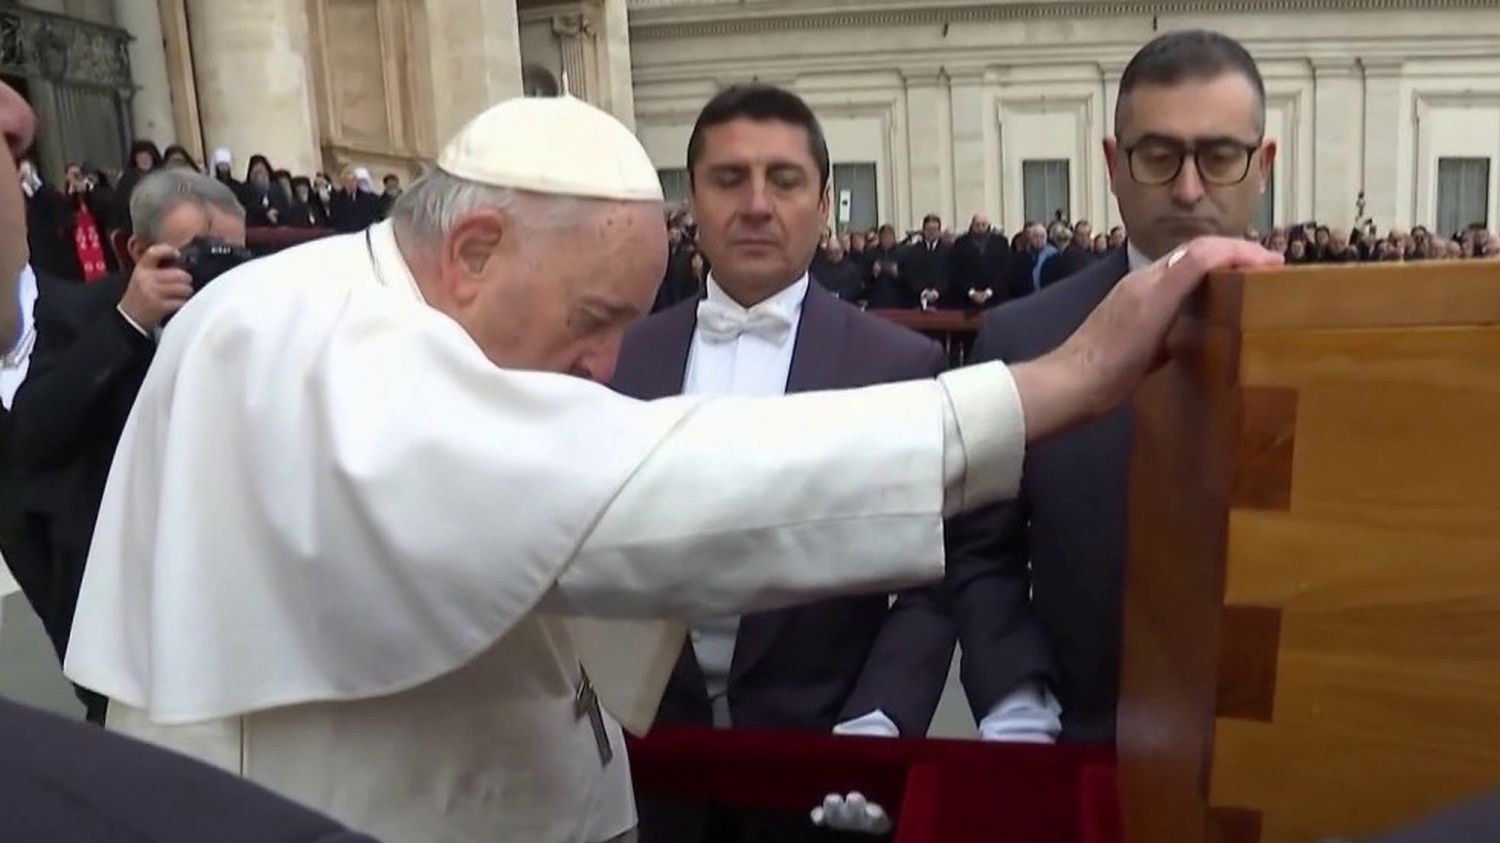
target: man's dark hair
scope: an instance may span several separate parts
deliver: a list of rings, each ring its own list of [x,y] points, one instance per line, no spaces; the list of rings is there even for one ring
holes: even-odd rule
[[[818,168],[821,190],[827,190],[830,176],[830,158],[825,137],[819,121],[804,101],[795,94],[775,86],[759,83],[748,83],[727,87],[712,98],[700,112],[691,134],[687,151],[687,162],[690,184],[695,184],[695,167],[703,152],[704,135],[708,129],[742,118],[758,121],[777,121],[801,127],[807,132],[810,153]]]
[[[1129,93],[1141,85],[1172,86],[1188,80],[1201,81],[1213,79],[1226,74],[1240,74],[1250,81],[1256,95],[1258,132],[1265,132],[1265,88],[1263,79],[1253,58],[1239,42],[1223,34],[1205,30],[1184,30],[1164,34],[1147,43],[1130,61],[1121,77],[1115,117],[1115,134],[1118,139],[1122,134]]]
[[[940,225],[942,224],[942,220],[940,216],[934,213],[930,213],[923,217],[922,226],[925,228],[930,223],[936,222]]]
[[[389,183],[392,181],[396,181],[399,185],[400,178],[397,174],[393,173],[387,173],[383,178],[383,183]]]

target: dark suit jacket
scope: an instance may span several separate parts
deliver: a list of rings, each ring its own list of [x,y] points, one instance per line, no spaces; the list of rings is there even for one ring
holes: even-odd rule
[[[0,700],[0,832],[0,840],[63,843],[373,843],[372,839],[352,832],[325,817],[215,768],[97,729]]]
[[[864,278],[865,268],[855,261],[847,257],[837,264],[825,261],[811,269],[813,279],[842,301],[856,303],[866,300],[865,282]]]
[[[1105,418],[1028,450],[1019,498],[970,515],[950,543],[948,578],[960,631],[962,681],[976,718],[981,718],[1024,680],[1045,678],[1062,705],[1063,739],[1090,742],[1113,741],[1117,695],[1131,416],[1127,407]],[[974,346],[973,360],[1018,362],[1037,358],[1064,342],[1128,270],[1127,252],[1123,247],[1096,261],[1086,271],[989,313]]]
[[[92,534],[115,449],[155,350],[154,343],[130,326],[115,309],[129,280],[122,274],[85,286],[40,279],[35,311],[37,337],[27,377],[14,399],[8,435],[9,459],[21,478],[30,543],[45,544],[45,558],[25,560],[27,565],[39,569],[16,575],[61,657],[64,653]]]
[[[1011,297],[1007,279],[1010,261],[1010,247],[1005,238],[992,231],[983,235],[966,233],[957,239],[952,249],[952,260],[955,295],[961,296],[965,307],[972,307],[967,295],[969,288],[979,290],[990,288],[995,295],[986,303],[986,307],[994,307]]]
[[[929,588],[903,593],[892,608],[886,595],[836,598],[805,606],[743,616],[733,657],[728,694],[732,717],[737,726],[801,729],[827,732],[840,721],[881,709],[908,735],[925,735],[944,685],[952,653],[954,629],[938,594]],[[841,302],[813,284],[804,303],[786,390],[790,392],[857,387],[892,381],[933,377],[943,368],[945,358],[936,343]],[[643,321],[627,335],[612,386],[622,393],[649,400],[681,393],[696,317],[696,302],[686,302]],[[712,720],[703,677],[691,647],[685,647],[659,712],[659,722],[707,724]]]
[[[947,308],[961,308],[967,300],[966,294],[960,299],[957,295],[953,278],[952,257],[952,247],[940,242],[930,246],[924,240],[906,247],[902,269],[902,277],[915,306],[919,306],[921,292],[928,289],[936,289],[940,294],[940,299],[933,306]]]
[[[342,233],[359,232],[380,220],[380,199],[373,194],[360,189],[356,190],[353,196],[341,188],[332,193],[329,204],[329,219],[331,227]]]
[[[1089,249],[1070,246],[1052,257],[1043,266],[1041,276],[1041,287],[1047,287],[1081,272],[1093,264],[1097,259]]]
[[[898,245],[888,250],[881,249],[878,245],[866,251],[863,263],[866,268],[868,303],[871,309],[905,309],[918,307],[917,293],[912,292],[905,278],[905,248]]]

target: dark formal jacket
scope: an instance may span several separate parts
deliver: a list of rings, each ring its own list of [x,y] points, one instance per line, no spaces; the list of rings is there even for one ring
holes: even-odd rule
[[[371,839],[345,829],[336,822],[217,769],[96,728],[0,700],[0,840],[61,843],[374,843]]]
[[[917,294],[912,291],[905,279],[904,258],[904,248],[899,245],[884,249],[877,245],[865,251],[866,283],[868,306],[872,309],[905,309],[918,307]]]
[[[331,227],[342,233],[352,233],[361,231],[380,220],[380,201],[377,196],[366,191],[357,189],[352,196],[346,190],[340,189],[332,193],[329,204],[329,215]]]
[[[865,268],[854,260],[846,257],[836,264],[825,260],[811,270],[812,278],[843,302],[858,303],[866,301]]]
[[[994,295],[986,302],[985,307],[995,307],[1011,297],[1008,279],[1010,260],[1010,248],[1007,240],[994,231],[984,234],[966,233],[956,240],[952,252],[952,263],[955,294],[961,296],[965,307],[973,306],[967,295],[969,289],[981,290],[990,288]]]
[[[919,241],[905,248],[902,270],[902,278],[913,301],[913,306],[920,306],[920,292],[930,289],[937,290],[941,297],[932,306],[947,308],[960,308],[967,299],[966,295],[960,299],[956,293],[952,268],[952,248],[938,240],[931,244],[924,241]]]
[[[675,246],[670,247],[667,266],[652,309],[653,313],[659,312],[686,300],[696,300],[702,296],[701,282],[692,267],[692,258],[696,251],[691,241],[683,240]]]
[[[25,519],[46,538],[33,534],[29,539],[35,546],[45,545],[45,558],[29,561],[41,568],[16,577],[41,619],[60,657],[64,654],[93,529],[116,446],[155,351],[154,342],[129,325],[116,309],[129,278],[118,274],[89,286],[40,279],[35,314],[37,336],[27,377],[15,397],[9,421],[7,455],[23,486]]]
[[[1041,273],[1040,286],[1045,288],[1085,270],[1098,259],[1089,249],[1070,246],[1051,257],[1043,266]]]
[[[977,720],[1026,680],[1044,679],[1062,705],[1063,740],[1112,742],[1117,696],[1131,417],[1128,407],[1095,422],[1028,449],[1018,498],[966,516],[950,536],[947,575],[960,635],[961,679]],[[973,361],[1021,362],[1043,356],[1068,338],[1128,270],[1127,250],[1122,247],[1093,262],[1085,271],[989,313],[973,348]]]

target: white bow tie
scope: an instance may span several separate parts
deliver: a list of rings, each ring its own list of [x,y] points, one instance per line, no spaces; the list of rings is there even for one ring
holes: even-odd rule
[[[792,318],[785,308],[771,303],[762,303],[747,311],[718,302],[705,299],[698,304],[698,329],[705,339],[713,343],[728,343],[747,333],[779,345],[787,339],[791,330]]]

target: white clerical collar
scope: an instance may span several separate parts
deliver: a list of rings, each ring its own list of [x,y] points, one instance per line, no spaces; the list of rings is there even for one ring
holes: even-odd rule
[[[426,303],[425,298],[398,246],[392,223],[388,220],[376,224],[365,230],[365,236],[377,281],[382,285],[399,294],[408,294],[416,301]]]
[[[798,314],[809,290],[809,274],[805,271],[796,282],[769,298],[748,309],[744,308],[724,291],[710,271],[706,286],[706,297],[708,301],[718,303],[739,313],[749,313],[762,308],[777,307],[791,314]]]
[[[1137,249],[1134,243],[1127,241],[1127,250],[1129,271],[1135,272],[1155,262]]]

